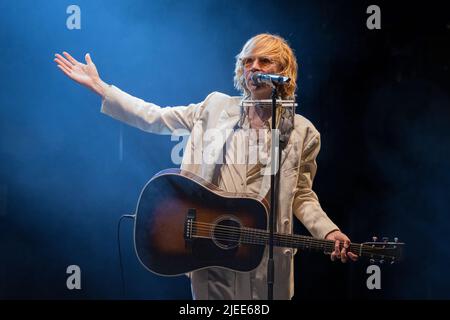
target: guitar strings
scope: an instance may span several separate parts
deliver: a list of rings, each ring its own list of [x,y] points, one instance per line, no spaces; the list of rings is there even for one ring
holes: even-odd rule
[[[238,231],[240,234],[243,229],[248,237],[257,236],[264,236],[258,240],[268,240],[268,235],[267,231],[248,228],[242,227],[223,226],[205,223],[198,222],[193,223],[197,225],[202,225],[206,227],[205,231],[212,231],[214,229],[227,232],[229,230]],[[320,246],[331,245],[334,247],[334,241],[330,240],[321,240],[299,235],[285,235],[275,234],[274,240],[283,240],[289,243],[295,244],[296,240],[304,239],[305,242],[310,242],[311,245],[318,244],[320,243]],[[360,246],[354,244],[355,248]],[[209,228],[215,226],[217,228]],[[294,237],[298,239],[290,239]],[[224,233],[227,235],[230,233]]]
[[[261,240],[265,241],[269,235],[266,231],[248,228],[242,227],[223,226],[199,222],[195,222],[196,225],[200,226],[202,225],[206,227],[205,231],[213,231],[214,229],[222,231],[222,234],[225,230],[225,235],[229,235],[228,230],[233,230],[235,234],[238,232],[242,234],[241,230],[244,230],[244,235],[248,238],[252,238],[252,236],[261,236],[263,237],[256,240]],[[324,240],[320,241],[309,237],[297,235],[285,235],[275,234],[274,240],[283,240],[288,243],[294,244],[296,240],[304,239],[305,242],[310,242],[311,245],[318,244],[322,247],[328,245],[328,244],[334,246],[334,241],[328,240]],[[295,237],[299,239],[291,239],[291,237]],[[217,228],[210,228],[215,226]],[[216,231],[215,234],[219,234]]]
[[[262,242],[257,240],[259,239],[251,238],[243,239],[242,237],[238,240],[232,237],[228,237],[226,233],[212,238],[210,234],[211,228],[204,228],[200,231],[207,231],[206,236],[204,236],[199,234],[192,237],[197,238],[202,238],[211,239],[213,238],[219,241],[221,240],[226,241],[231,241],[237,244],[241,243],[246,244],[252,244],[267,245],[266,241]],[[359,254],[357,255],[374,257],[378,256],[382,258],[390,259],[395,258],[391,255],[387,254],[376,253],[370,250],[378,249],[363,245],[363,249],[359,250],[360,245],[358,245],[357,250],[352,250],[352,247],[350,247],[350,252]],[[311,246],[299,246],[305,249],[315,248],[318,249],[322,249],[326,252],[330,253],[330,252],[334,251],[334,242],[329,245],[321,245],[318,247],[313,245]],[[284,246],[282,242],[274,238],[274,243],[280,243],[281,246]],[[286,247],[298,247],[291,244],[286,243]]]
[[[210,233],[211,229],[203,229],[202,231],[207,231],[205,237],[199,234],[192,236],[195,238],[202,238],[211,239],[213,238],[219,241],[229,241],[233,242],[237,244],[241,243],[244,244],[252,244],[267,245],[266,241],[262,242],[257,239],[249,237],[245,240],[243,236],[238,240],[234,237],[229,237],[227,233],[213,237],[211,237]],[[360,250],[360,245],[356,246],[350,246],[350,251],[357,254],[361,256],[369,256],[374,259],[377,256],[386,259],[391,259],[396,258],[390,254],[382,253],[377,253],[372,250],[378,249],[366,245],[362,245],[362,250]],[[328,245],[324,244],[318,246],[313,245],[309,246],[307,245],[295,246],[294,243],[295,242],[287,243],[288,241],[283,242],[278,239],[274,238],[274,242],[279,244],[283,247],[298,247],[304,249],[321,249],[327,253],[331,253],[334,249],[334,242]],[[355,251],[352,249],[356,247]],[[340,250],[342,247],[340,245]]]
[[[217,231],[218,227],[214,233],[218,240],[228,240],[237,242],[242,241],[258,244],[265,245],[269,239],[269,234],[255,234],[252,229],[250,232],[235,232],[238,230],[234,230],[229,232],[226,227],[222,227],[220,231]],[[278,235],[274,235],[274,242],[282,244],[283,243],[290,244],[295,247],[294,244],[297,244],[296,239],[290,239],[283,236]],[[324,250],[328,247],[334,246],[334,242],[331,241],[331,243],[322,243],[318,246]],[[196,229],[199,231],[206,231],[208,235],[214,228],[205,227],[201,227]],[[314,247],[316,241],[307,240],[308,243],[302,246],[306,248],[310,246]],[[237,241],[237,236],[239,236],[240,233],[240,237]]]
[[[261,244],[266,245],[268,240],[269,235],[267,231],[249,228],[241,227],[226,226],[199,222],[192,222],[197,231],[206,231],[208,234],[213,232],[215,236],[221,236],[216,240],[233,241],[237,243],[244,241],[248,242],[250,244]],[[274,234],[274,241],[275,243],[291,245],[293,247],[298,247],[293,245],[299,242],[297,240],[302,240],[306,243],[300,247],[308,249],[309,247],[327,250],[334,251],[335,242],[332,240],[322,240],[300,235],[286,235]],[[351,243],[348,249],[352,252],[362,255],[363,253],[370,256],[393,257],[388,253],[378,253],[372,251],[376,250],[385,250],[385,248],[379,248],[361,244],[353,244]],[[340,243],[340,250],[343,246]],[[239,235],[239,239],[235,238]]]

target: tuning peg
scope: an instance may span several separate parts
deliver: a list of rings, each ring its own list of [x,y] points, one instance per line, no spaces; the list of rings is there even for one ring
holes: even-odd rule
[[[370,259],[369,261],[372,265],[373,263],[374,265],[375,261],[374,259]]]
[[[383,242],[387,242],[390,240],[388,239],[390,238],[386,237],[381,238],[383,239]]]
[[[398,242],[398,238],[396,236],[394,239],[395,244],[396,243]]]
[[[375,236],[372,237],[373,242],[376,242],[378,238]]]
[[[378,262],[381,264],[384,264],[385,261],[382,259]]]

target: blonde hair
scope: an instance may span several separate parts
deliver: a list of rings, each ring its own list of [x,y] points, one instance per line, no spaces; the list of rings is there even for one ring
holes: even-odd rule
[[[295,55],[293,51],[288,44],[286,40],[279,36],[266,33],[255,36],[248,40],[240,52],[236,57],[235,73],[234,78],[234,87],[238,90],[246,97],[250,96],[250,92],[246,86],[244,74],[244,67],[243,63],[244,59],[252,55],[266,56],[277,63],[279,69],[278,74],[292,78],[288,85],[280,86],[279,93],[282,99],[294,99],[294,95],[296,88],[297,71],[298,67]]]

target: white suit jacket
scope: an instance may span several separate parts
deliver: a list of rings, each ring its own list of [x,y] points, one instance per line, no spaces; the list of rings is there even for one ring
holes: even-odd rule
[[[195,173],[208,181],[212,180],[216,164],[215,160],[220,156],[225,140],[219,139],[201,142],[203,134],[207,129],[213,128],[224,133],[225,139],[241,118],[241,108],[240,104],[242,97],[231,97],[222,93],[216,92],[211,93],[203,102],[186,106],[170,107],[163,108],[130,95],[110,84],[102,103],[102,112],[116,119],[148,132],[159,134],[172,134],[174,130],[183,130],[190,134],[187,143],[183,156],[181,168]],[[293,216],[294,214],[315,238],[324,238],[330,231],[339,230],[322,209],[316,195],[312,189],[313,180],[317,169],[316,157],[320,149],[320,135],[310,121],[299,115],[295,115],[294,129],[291,134],[288,144],[282,151],[281,168],[281,178],[279,196],[277,231],[283,233],[293,233]],[[293,261],[295,250],[288,248],[275,248],[274,252],[275,266],[274,299],[291,299],[294,293],[294,284]],[[203,143],[202,151],[208,151],[201,159],[208,159],[202,163],[192,164],[199,143]],[[268,192],[270,187],[270,176],[265,176],[269,183],[264,183]]]

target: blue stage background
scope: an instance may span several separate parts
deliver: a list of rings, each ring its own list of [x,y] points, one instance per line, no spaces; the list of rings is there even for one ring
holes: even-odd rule
[[[121,230],[126,296],[122,296],[116,235],[119,216],[133,212],[141,189],[149,178],[160,170],[171,166],[170,153],[175,143],[169,137],[151,135],[120,123],[100,113],[100,98],[67,78],[57,69],[53,59],[54,53],[67,51],[80,61],[89,52],[103,79],[136,96],[163,106],[180,105],[202,101],[212,90],[237,95],[232,82],[235,57],[247,39],[258,33],[269,32],[285,37],[295,50],[299,63],[298,112],[312,121],[322,134],[322,150],[318,159],[318,173],[314,187],[326,212],[356,242],[369,241],[372,235],[398,237],[407,243],[406,259],[402,264],[382,267],[382,290],[369,291],[366,286],[366,263],[332,264],[327,256],[305,252],[296,257],[296,299],[425,299],[450,298],[449,199],[450,175],[449,18],[439,5],[415,7],[411,4],[381,4],[382,30],[367,30],[366,25],[368,2],[300,1],[117,1],[2,1],[0,8],[0,299],[21,299],[191,299],[188,278],[163,278],[146,271],[134,255],[131,221],[124,221]],[[67,290],[66,267],[74,264],[81,267],[82,290]],[[71,3],[81,7],[81,30],[68,30],[66,9]],[[297,225],[296,232],[307,234],[301,225]]]

